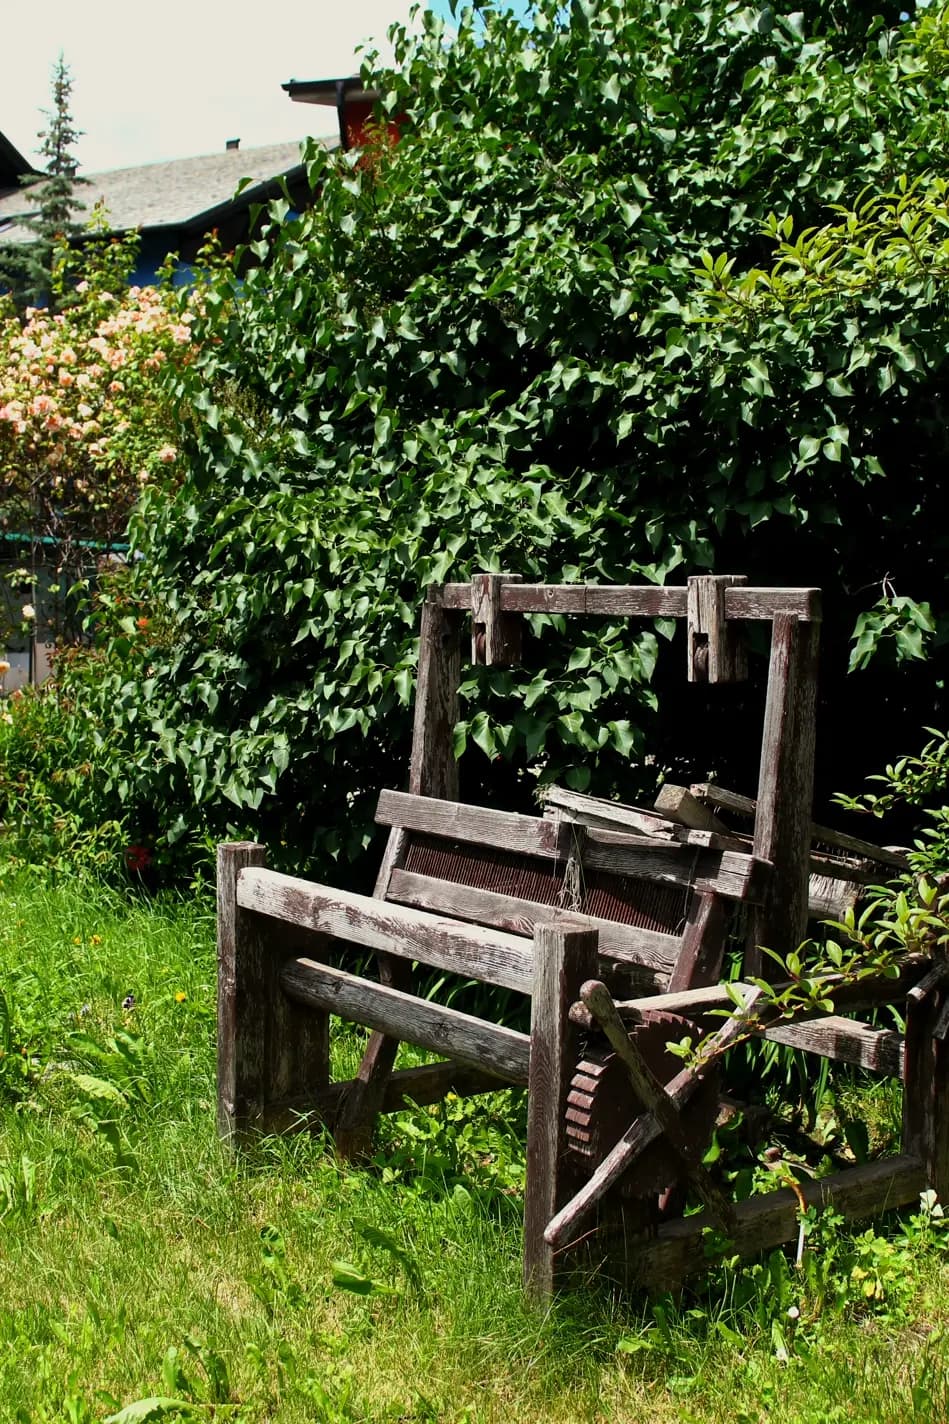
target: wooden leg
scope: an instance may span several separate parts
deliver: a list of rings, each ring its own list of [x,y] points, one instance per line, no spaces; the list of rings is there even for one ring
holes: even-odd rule
[[[375,1030],[371,1035],[356,1075],[348,1087],[334,1134],[337,1154],[345,1161],[363,1161],[371,1155],[373,1130],[387,1091],[399,1046],[399,1040]],[[380,982],[398,989],[407,991],[411,986],[411,965],[405,961],[379,955]]]
[[[552,1218],[575,1191],[578,1184],[567,1163],[566,1132],[566,1102],[570,1080],[579,1057],[579,1032],[568,1020],[569,1007],[578,998],[581,985],[598,972],[598,933],[561,919],[536,926],[534,934],[534,969],[530,1051],[524,1239],[524,1284],[531,1297],[541,1302],[551,1294],[555,1280],[555,1249],[544,1240],[544,1232]]]
[[[928,1186],[934,1190],[942,1203],[949,1201],[949,1045],[934,1034],[944,1007],[949,999],[949,990],[944,984],[920,1001],[911,996],[908,1000],[904,1056],[903,1153],[921,1159],[925,1167]]]
[[[329,1065],[328,1016],[291,1002],[280,989],[280,973],[285,961],[301,949],[292,929],[270,923],[266,918],[238,906],[237,885],[242,869],[265,865],[265,847],[251,843],[231,843],[218,847],[218,1128],[223,1138],[237,1143],[290,1126],[299,1111],[313,1105],[327,1086]]]

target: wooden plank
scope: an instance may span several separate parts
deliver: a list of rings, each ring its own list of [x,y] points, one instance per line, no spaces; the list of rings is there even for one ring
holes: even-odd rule
[[[238,886],[238,904],[247,909],[339,939],[529,994],[532,980],[531,950],[521,938],[474,924],[465,926],[459,922],[262,869],[243,871]]]
[[[747,583],[745,576],[725,575],[702,575],[688,578],[687,590],[687,673],[689,682],[729,683],[747,679],[747,657],[744,642],[735,623],[729,628],[726,622],[726,589]]]
[[[814,769],[817,665],[820,623],[801,623],[794,615],[778,614],[773,623],[771,656],[761,754],[754,838],[755,855],[771,863],[773,870],[766,899],[752,913],[746,957],[746,973],[754,977],[773,977],[773,962],[761,954],[762,945],[783,957],[798,947],[807,935],[809,865]]]
[[[509,1082],[524,1085],[528,1081],[529,1036],[453,1010],[303,957],[291,960],[284,968],[280,979],[285,993],[299,1002],[315,1005],[350,1021],[358,1023],[480,1069],[490,1070]]]
[[[566,859],[570,846],[569,830],[558,821],[520,815],[429,796],[415,796],[384,789],[380,794],[375,820],[380,824],[401,826],[410,831],[430,834],[471,844],[492,845],[515,854],[543,855]]]
[[[655,810],[663,817],[691,830],[707,831],[727,834],[728,829],[720,819],[687,788],[666,782],[660,789],[654,802]]]
[[[811,830],[812,841],[839,849],[848,854],[867,859],[902,870],[907,869],[909,864],[906,854],[892,848],[886,848],[823,825],[812,823]],[[711,783],[696,783],[691,786],[691,791],[696,798],[708,805],[714,805],[742,816],[754,817],[758,803],[753,798],[745,797]]]
[[[248,913],[239,904],[240,876],[265,864],[265,848],[251,843],[230,843],[218,848],[218,1119],[221,1136],[238,1143],[273,1128],[273,1106],[289,1095],[311,1099],[329,1082],[329,1026],[326,1016],[305,1011],[288,1001],[280,990],[279,976],[283,961],[299,950],[292,931],[275,934],[273,926]]]
[[[592,827],[586,829],[582,862],[588,867],[688,888],[694,883],[733,899],[755,899],[765,896],[769,867],[747,854],[736,852],[705,851]],[[491,845],[511,852],[566,860],[570,847],[570,823],[553,819],[537,818],[385,790],[380,795],[375,820],[386,825],[400,825],[409,830],[472,844]]]
[[[782,1025],[767,1029],[761,1037],[821,1056],[898,1078],[903,1075],[903,1036],[895,1030],[874,1027],[838,1016],[828,1015],[803,1022]]]
[[[666,988],[671,992],[718,982],[720,975],[726,940],[726,909],[721,897],[711,894],[696,894],[691,896],[686,926],[677,960]]]
[[[536,925],[562,917],[564,911],[559,907],[400,870],[392,875],[389,897],[392,901],[436,914],[494,927],[515,935],[532,936]],[[589,916],[578,916],[588,927],[598,929],[601,956],[644,969],[648,982],[664,987],[678,957],[680,942],[677,936]]]
[[[471,586],[472,662],[477,665],[513,666],[520,662],[522,653],[523,619],[521,615],[502,612],[502,589],[509,584],[520,583],[520,575],[479,573],[473,576]]]
[[[554,1290],[554,1252],[544,1238],[545,1228],[558,1209],[576,1191],[576,1169],[568,1157],[566,1137],[566,1107],[571,1078],[579,1056],[579,1035],[568,1021],[568,1010],[584,981],[597,971],[597,932],[586,927],[577,927],[565,920],[536,926],[534,941],[534,979],[532,997],[524,1223],[524,1285],[532,1299],[542,1302]]]
[[[903,1155],[848,1169],[816,1181],[801,1178],[800,1189],[806,1204],[822,1209],[830,1207],[848,1219],[857,1219],[918,1201],[919,1195],[926,1185],[926,1173],[918,1159]],[[709,1268],[704,1232],[708,1221],[700,1215],[681,1218],[660,1227],[655,1239],[638,1241],[632,1278],[655,1290],[672,1288],[688,1276]],[[737,1230],[726,1251],[749,1259],[797,1237],[799,1226],[799,1205],[795,1192],[783,1189],[745,1200],[736,1207]]]

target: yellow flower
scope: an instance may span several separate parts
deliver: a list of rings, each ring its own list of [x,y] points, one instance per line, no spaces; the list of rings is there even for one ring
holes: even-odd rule
[[[178,990],[175,994],[174,998],[176,1003],[184,1003],[187,999],[187,994],[183,991]]]
[[[90,936],[90,944],[94,946],[100,945],[102,942],[101,936],[94,934]]]
[[[76,936],[73,940],[74,945],[79,946],[82,944],[82,940],[80,936]]]

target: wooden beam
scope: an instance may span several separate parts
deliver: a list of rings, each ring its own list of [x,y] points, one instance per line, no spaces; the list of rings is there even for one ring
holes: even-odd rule
[[[576,1190],[575,1170],[567,1153],[566,1126],[567,1095],[579,1055],[580,1037],[568,1020],[569,1007],[584,981],[597,971],[597,931],[564,920],[536,926],[534,944],[535,973],[532,998],[524,1224],[524,1286],[534,1300],[545,1301],[554,1287],[554,1252],[544,1238],[545,1228],[558,1209]]]
[[[728,989],[739,991],[746,998],[752,991],[752,985],[739,981],[727,986],[720,984],[617,1001],[616,1007],[622,1016],[632,1023],[638,1022],[645,1012],[655,1010],[701,1019],[724,1010],[731,1012],[735,1004]],[[896,978],[889,978],[881,974],[852,983],[830,982],[824,996],[833,1001],[835,1009],[858,1013],[886,1004],[900,1004],[928,968],[930,961],[921,956],[905,960]],[[580,1026],[590,1028],[594,1024],[583,1004],[579,1001],[572,1006],[571,1015]],[[812,1013],[800,1015],[796,1023],[823,1016],[822,1011],[816,1010]],[[774,985],[776,992],[791,987],[787,981]]]
[[[502,591],[502,609],[506,612],[581,614],[612,616],[685,618],[687,614],[687,589],[683,587],[648,585],[521,584],[507,587]],[[744,586],[726,590],[725,609],[727,619],[771,620],[782,613],[795,615],[803,621],[819,621],[821,616],[821,590],[814,588],[773,589]],[[441,606],[453,610],[469,610],[471,606],[471,584],[444,584],[438,595]]]
[[[800,1189],[806,1204],[822,1209],[830,1208],[849,1219],[857,1219],[916,1202],[926,1186],[926,1171],[917,1159],[903,1155],[848,1169],[816,1181],[802,1179]],[[708,1221],[702,1214],[676,1220],[660,1227],[655,1238],[637,1242],[632,1279],[657,1290],[676,1287],[686,1277],[710,1268],[704,1233]],[[736,1207],[737,1228],[726,1254],[752,1258],[798,1236],[799,1206],[795,1192],[783,1189],[744,1201]]]
[[[531,950],[524,939],[474,924],[467,925],[391,903],[338,890],[263,869],[247,869],[238,881],[238,904],[245,909],[352,943],[529,994],[532,980]]]
[[[430,1002],[392,988],[305,958],[296,958],[285,966],[280,979],[285,993],[297,1002],[317,1006],[352,1022],[358,1023],[480,1069],[489,1071],[512,1083],[527,1084],[530,1036]]]
[[[895,1030],[874,1027],[838,1016],[829,1015],[802,1022],[783,1025],[767,1029],[759,1036],[794,1048],[897,1078],[903,1075],[903,1036]]]
[[[726,589],[747,583],[745,576],[723,575],[703,575],[688,578],[687,599],[687,673],[689,682],[729,683],[747,679],[747,659],[745,646],[735,622],[729,628],[726,618]]]
[[[520,583],[520,575],[479,573],[473,576],[471,586],[472,662],[477,665],[513,666],[520,662],[522,654],[523,616],[502,610],[502,590],[506,585]]]

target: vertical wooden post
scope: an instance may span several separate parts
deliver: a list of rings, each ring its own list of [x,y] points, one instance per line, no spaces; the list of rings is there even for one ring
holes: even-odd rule
[[[902,1152],[917,1157],[925,1164],[927,1185],[932,1188],[943,1205],[949,1202],[949,1044],[934,1035],[934,1029],[943,1007],[949,999],[949,994],[945,986],[931,993],[921,1002],[908,997],[904,1047]]]
[[[816,690],[820,624],[816,621],[801,622],[796,615],[778,614],[774,617],[767,697],[762,743],[753,850],[755,855],[772,863],[773,871],[766,901],[753,912],[746,958],[746,973],[765,978],[778,969],[759,952],[762,945],[784,956],[805,940],[807,929],[815,743]]]
[[[550,1221],[578,1187],[567,1161],[566,1114],[568,1087],[579,1057],[579,1033],[567,1018],[571,1004],[577,1000],[582,983],[598,974],[598,931],[580,927],[566,916],[535,927],[529,1079],[524,1237],[524,1285],[530,1295],[540,1302],[553,1291],[555,1275],[555,1252],[544,1240],[544,1231]]]
[[[262,867],[267,860],[264,846],[246,842],[224,844],[218,847],[218,1128],[224,1138],[239,1143],[261,1133],[287,1129],[315,1102],[329,1080],[329,1016],[291,1001],[282,992],[279,981],[283,964],[306,944],[289,926],[269,925],[265,917],[240,908],[236,902],[239,873],[247,867]]]
[[[242,1141],[260,1124],[265,1093],[265,1061],[262,992],[263,970],[263,947],[254,922],[237,908],[237,878],[244,867],[264,867],[266,860],[266,847],[246,841],[219,845],[217,855],[218,1038],[217,1071],[217,1116],[219,1133],[226,1140]]]
[[[438,601],[440,588],[430,589],[422,611],[409,787],[409,793],[453,800],[458,797],[458,769],[452,747],[453,729],[459,718],[458,687],[461,679],[460,616],[442,607]]]
[[[409,787],[410,793],[454,800],[458,798],[458,766],[453,753],[452,732],[459,717],[458,688],[461,678],[460,615],[440,606],[440,587],[431,588],[422,609]],[[373,1031],[358,1069],[341,1106],[334,1134],[337,1153],[345,1160],[359,1160],[370,1155],[373,1129],[397,1055],[398,1039]],[[409,839],[402,828],[392,828],[373,893],[376,898],[385,899],[392,870],[402,867]],[[411,965],[405,960],[381,954],[378,959],[381,982],[406,991],[411,985]]]
[[[523,614],[502,612],[502,589],[505,584],[521,582],[520,575],[479,573],[473,576],[471,585],[472,607],[472,662],[476,664],[506,666],[514,665],[521,660],[523,620]]]
[[[689,577],[687,588],[687,632],[688,678],[690,682],[719,683],[741,681],[747,678],[747,657],[741,629],[737,622],[726,622],[725,589],[747,582],[744,575],[704,575]]]

